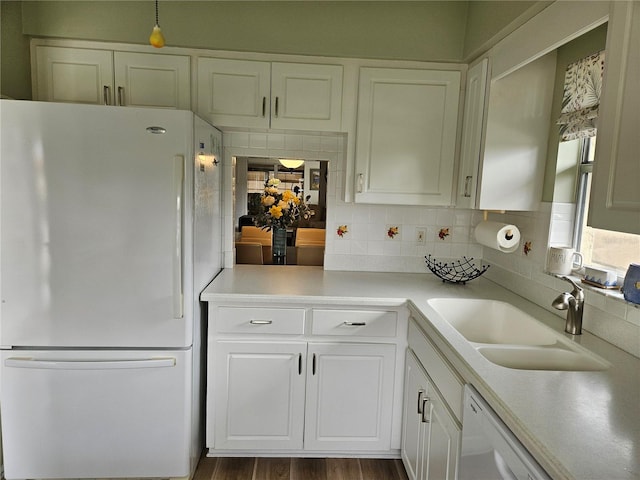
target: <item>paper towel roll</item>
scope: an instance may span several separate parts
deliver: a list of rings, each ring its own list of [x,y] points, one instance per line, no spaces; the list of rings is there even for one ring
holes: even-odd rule
[[[510,253],[517,250],[520,242],[520,233],[517,227],[513,225],[489,221],[483,221],[478,224],[475,230],[475,237],[478,243],[505,253]]]

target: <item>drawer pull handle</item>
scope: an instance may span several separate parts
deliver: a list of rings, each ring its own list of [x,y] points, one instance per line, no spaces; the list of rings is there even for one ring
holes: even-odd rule
[[[346,321],[342,323],[346,326],[366,326],[366,322],[352,322]]]
[[[269,325],[273,323],[272,320],[252,320],[251,319],[250,324],[257,325]]]

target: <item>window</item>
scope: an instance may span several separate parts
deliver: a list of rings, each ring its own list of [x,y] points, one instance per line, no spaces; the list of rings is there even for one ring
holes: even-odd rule
[[[640,262],[640,235],[636,235],[593,228],[587,225],[591,181],[596,141],[597,136],[579,139],[574,141],[580,142],[580,158],[576,210],[576,217],[574,237],[575,248],[582,252],[584,265],[594,265],[616,270],[619,276],[623,276],[630,264]]]

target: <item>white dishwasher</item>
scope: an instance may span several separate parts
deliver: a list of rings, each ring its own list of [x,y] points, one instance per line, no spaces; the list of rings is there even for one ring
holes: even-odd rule
[[[469,385],[465,385],[464,402],[462,444],[458,480],[552,480],[475,389]]]

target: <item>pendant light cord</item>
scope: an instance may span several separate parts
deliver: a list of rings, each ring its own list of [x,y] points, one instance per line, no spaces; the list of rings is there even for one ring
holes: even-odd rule
[[[158,0],[155,0],[155,24],[158,25],[159,25],[158,8]]]

